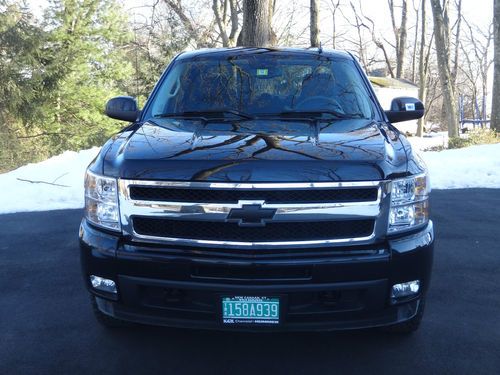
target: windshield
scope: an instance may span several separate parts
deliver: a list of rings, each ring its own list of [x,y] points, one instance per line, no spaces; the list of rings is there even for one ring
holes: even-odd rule
[[[338,118],[372,119],[374,111],[368,92],[352,60],[339,58],[332,59],[321,56],[290,56],[265,54],[247,56],[209,56],[177,61],[163,81],[151,103],[146,117],[161,117],[203,114],[236,115],[240,117],[275,116],[308,114],[336,116]]]

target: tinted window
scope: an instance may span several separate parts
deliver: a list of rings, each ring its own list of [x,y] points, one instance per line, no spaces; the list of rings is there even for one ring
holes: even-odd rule
[[[329,59],[317,56],[300,57],[268,54],[237,57],[207,57],[190,60],[180,60],[174,65],[153,99],[148,115],[153,117],[168,114],[188,112],[198,112],[220,110],[235,110],[252,115],[277,114],[289,111],[334,111],[353,118],[363,118],[372,119],[373,109],[367,90],[353,62],[347,59]]]

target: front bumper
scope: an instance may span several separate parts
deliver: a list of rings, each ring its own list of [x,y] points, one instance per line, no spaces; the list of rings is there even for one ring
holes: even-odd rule
[[[86,286],[96,298],[98,308],[104,313],[123,320],[149,324],[189,328],[257,330],[340,330],[390,325],[411,319],[417,313],[418,307],[428,288],[432,265],[434,238],[432,222],[421,231],[371,246],[334,247],[305,254],[285,251],[279,256],[240,252],[238,256],[208,249],[184,248],[132,243],[119,236],[104,232],[93,227],[84,218],[80,230],[80,243],[82,270]],[[280,324],[276,326],[227,326],[222,323],[221,297],[232,296],[279,296],[282,306]],[[422,285],[419,294],[405,300],[391,302],[390,291],[393,284],[419,279]],[[89,283],[89,274],[112,279],[117,283],[118,294],[112,295],[94,290]]]

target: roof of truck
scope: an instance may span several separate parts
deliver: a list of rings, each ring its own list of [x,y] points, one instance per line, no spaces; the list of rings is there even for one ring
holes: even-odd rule
[[[223,56],[228,57],[232,56],[253,55],[258,55],[266,53],[290,55],[312,56],[317,55],[328,57],[351,59],[353,57],[347,52],[328,49],[312,48],[301,48],[279,47],[271,47],[267,48],[261,47],[233,47],[231,48],[212,48],[202,49],[184,52],[179,55],[178,59],[187,59],[199,57],[218,56]]]

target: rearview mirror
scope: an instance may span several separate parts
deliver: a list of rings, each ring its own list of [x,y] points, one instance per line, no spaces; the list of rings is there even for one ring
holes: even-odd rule
[[[409,97],[399,97],[392,100],[391,107],[390,111],[385,111],[385,113],[391,123],[413,120],[421,118],[424,114],[424,107],[423,103],[419,100],[415,98]]]
[[[136,121],[140,113],[137,103],[136,99],[132,97],[128,96],[119,96],[111,99],[107,102],[105,110],[105,114],[109,117],[114,119],[132,122]]]

